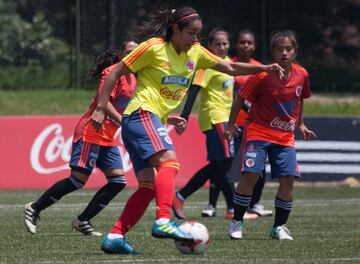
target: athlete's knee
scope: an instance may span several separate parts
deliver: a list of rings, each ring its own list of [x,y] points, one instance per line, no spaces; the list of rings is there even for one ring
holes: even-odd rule
[[[166,161],[171,160],[177,160],[176,153],[175,151],[171,150],[163,150],[161,151],[150,157],[149,157],[148,161],[153,165],[151,166],[158,167],[162,162]]]
[[[158,172],[159,170],[163,169],[167,169],[174,170],[177,174],[178,170],[179,172],[180,166],[179,162],[175,159],[168,159],[170,160],[166,160],[161,162],[160,163],[156,168]]]
[[[71,182],[76,189],[81,189],[83,188],[85,184],[87,179],[84,181],[73,175],[71,175],[66,179],[70,182]]]
[[[72,176],[76,179],[82,182],[83,184],[84,185],[87,181],[91,173],[92,172],[88,170],[80,167],[72,167],[71,172],[71,176]]]
[[[108,184],[107,184],[111,190],[119,192],[123,189],[124,189],[127,183],[126,178],[124,175],[112,175],[107,177]]]

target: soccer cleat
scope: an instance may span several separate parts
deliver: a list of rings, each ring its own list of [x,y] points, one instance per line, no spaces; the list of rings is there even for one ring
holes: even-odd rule
[[[126,237],[120,238],[111,239],[106,236],[105,236],[101,243],[101,250],[109,254],[130,254],[137,255],[141,254],[141,251],[135,250],[132,245],[128,242]]]
[[[176,218],[183,220],[187,217],[185,217],[184,208],[184,201],[178,198],[176,194],[175,194],[172,205],[172,209],[174,214]]]
[[[257,214],[253,213],[245,212],[245,215],[244,213],[243,219],[250,219],[254,220],[258,218],[260,216]]]
[[[242,238],[243,224],[243,222],[241,221],[237,221],[233,220],[230,225],[228,231],[229,236],[231,239],[238,240]]]
[[[24,216],[25,226],[26,226],[28,231],[32,234],[35,234],[36,232],[36,228],[37,220],[40,219],[39,215],[32,207],[33,202],[29,202],[31,203],[27,203],[24,207]]]
[[[81,221],[76,218],[72,221],[71,227],[72,225],[72,228],[86,236],[102,236],[102,233],[94,231],[94,227],[92,225],[89,221]]]
[[[201,216],[204,217],[216,217],[216,208],[211,205],[208,205],[203,211],[202,209]]]
[[[270,233],[270,237],[274,239],[281,240],[293,240],[293,237],[290,236],[290,232],[286,226],[284,225],[280,226],[273,227]]]
[[[234,215],[234,209],[230,209],[226,211],[225,215],[225,219],[230,220],[232,220]]]
[[[259,215],[260,216],[272,216],[273,212],[272,210],[265,210],[263,205],[259,204],[254,204],[254,206],[253,207],[249,207],[247,211],[247,212]]]
[[[158,225],[155,221],[152,227],[152,231],[151,233],[153,237],[160,238],[169,238],[173,239],[177,241],[194,241],[194,239],[189,233],[181,231],[178,226],[178,224],[175,221],[169,222],[168,223],[163,225]]]

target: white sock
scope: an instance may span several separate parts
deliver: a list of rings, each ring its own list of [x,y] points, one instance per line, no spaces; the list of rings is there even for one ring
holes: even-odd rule
[[[159,218],[161,219],[157,219],[156,222],[158,225],[163,225],[167,224],[170,220],[171,219],[163,218]]]
[[[112,233],[110,233],[106,236],[110,239],[114,239],[123,238],[124,236],[120,234]]]

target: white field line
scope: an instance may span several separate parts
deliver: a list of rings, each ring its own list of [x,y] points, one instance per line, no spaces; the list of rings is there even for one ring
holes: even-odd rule
[[[294,200],[294,206],[315,207],[339,205],[358,205],[360,202],[360,198],[351,198],[347,199],[302,199]],[[76,209],[80,208],[84,208],[88,203],[74,203],[72,204],[57,204],[52,206],[53,210],[61,210],[65,208]],[[208,205],[208,201],[198,201],[196,202],[192,201],[185,204],[185,208],[202,208],[207,205]],[[0,210],[24,208],[24,204],[0,204]],[[269,199],[262,199],[261,202],[265,205],[273,206],[275,200]],[[122,207],[126,204],[122,203],[113,203],[107,206],[109,208],[117,208]],[[217,208],[225,208],[225,202],[222,201],[218,203]],[[153,209],[151,205],[148,209]],[[154,205],[154,203],[151,204]]]

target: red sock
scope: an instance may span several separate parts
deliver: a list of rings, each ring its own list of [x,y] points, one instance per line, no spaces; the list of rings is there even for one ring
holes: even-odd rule
[[[171,215],[170,210],[175,191],[175,177],[180,167],[179,163],[175,160],[169,160],[161,163],[157,168],[157,174],[155,180],[156,201],[157,205],[157,219],[161,218],[165,218],[170,219]]]
[[[139,182],[139,187],[137,191],[128,199],[121,215],[116,222],[112,228],[111,233],[114,233],[124,235],[128,232],[130,228],[136,224],[141,218],[145,212],[151,202],[155,196],[154,186],[154,182],[150,181],[145,181],[140,183]]]

